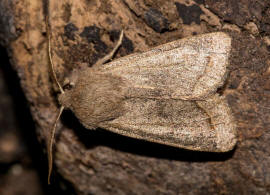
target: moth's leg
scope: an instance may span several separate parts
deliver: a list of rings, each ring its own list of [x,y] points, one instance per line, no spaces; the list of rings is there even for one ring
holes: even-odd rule
[[[203,110],[206,112],[209,117],[209,119],[210,125],[213,131],[215,131],[216,135],[216,139],[217,147],[218,147],[220,151],[227,151],[233,148],[237,140],[236,127],[235,128],[233,117],[230,109],[224,97],[222,97],[217,94],[216,94],[203,101],[196,101],[197,105]]]
[[[119,40],[118,41],[116,45],[112,51],[108,54],[102,58],[97,61],[93,66],[94,67],[100,66],[101,65],[105,63],[113,57],[115,53],[122,43],[123,37],[123,29],[120,34]]]

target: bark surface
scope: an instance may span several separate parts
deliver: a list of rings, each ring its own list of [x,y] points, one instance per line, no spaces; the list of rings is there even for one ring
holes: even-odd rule
[[[233,38],[228,79],[220,92],[226,96],[236,120],[238,135],[238,144],[236,149],[230,152],[220,154],[189,151],[120,136],[101,129],[92,132],[82,127],[70,111],[65,111],[57,128],[54,156],[55,160],[54,172],[70,183],[78,194],[242,194],[265,194],[270,191],[270,135],[269,131],[270,107],[270,0],[223,0],[187,0],[92,0],[74,1],[68,0],[47,2],[39,0],[27,0],[19,1],[1,0],[0,5],[0,43],[7,48],[12,65],[19,77],[21,85],[30,107],[39,141],[46,148],[50,130],[56,117],[59,106],[57,102],[57,87],[51,78],[47,52],[45,18],[48,14],[52,32],[52,43],[53,57],[58,79],[63,84],[72,71],[86,65],[90,66],[111,51],[117,40],[121,29],[125,32],[123,43],[115,58],[140,51],[191,35],[219,31],[227,32]]]

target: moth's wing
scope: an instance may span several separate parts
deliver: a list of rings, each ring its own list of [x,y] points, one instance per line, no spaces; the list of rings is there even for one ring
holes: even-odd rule
[[[99,126],[112,131],[116,133],[135,138],[160,143],[177,147],[200,151],[221,152],[225,152],[230,150],[236,145],[236,131],[230,110],[225,100],[221,96],[215,95],[205,101],[191,101],[173,100],[141,99],[140,98],[128,99],[125,102],[126,113],[121,116],[111,121],[102,122]]]
[[[220,32],[216,32],[182,39],[159,46],[143,53],[135,54],[118,59],[100,67],[100,71],[109,73],[123,78],[128,83],[130,88],[129,95],[132,97],[144,96],[145,97],[161,97],[169,95],[171,96],[167,98],[184,99],[201,99],[214,93],[224,82],[231,46],[231,39],[227,34]]]
[[[226,101],[217,95],[213,95],[217,88],[223,84],[231,46],[231,40],[229,36],[224,33],[212,33],[179,40],[155,48],[143,53],[124,57],[109,63],[99,68],[100,71],[106,73],[122,78],[127,85],[126,98],[123,103],[124,113],[119,117],[110,121],[105,121],[99,124],[100,127],[107,129],[120,134],[136,138],[193,150],[219,152],[227,151],[232,149],[236,142],[236,132],[230,111]],[[203,101],[183,101],[191,99],[203,99]]]

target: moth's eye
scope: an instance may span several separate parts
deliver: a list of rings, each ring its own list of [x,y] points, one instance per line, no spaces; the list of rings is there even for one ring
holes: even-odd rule
[[[68,90],[72,89],[75,85],[75,83],[73,82],[69,82],[71,83],[66,83],[63,87],[64,90]]]

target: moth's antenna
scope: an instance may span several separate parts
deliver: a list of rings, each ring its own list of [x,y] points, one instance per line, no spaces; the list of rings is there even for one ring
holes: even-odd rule
[[[64,106],[61,106],[57,117],[54,123],[54,125],[51,131],[48,147],[48,164],[49,168],[48,173],[48,184],[50,184],[50,178],[52,170],[53,164],[53,157],[52,153],[53,147],[53,143],[56,129],[57,123],[64,109]],[[54,67],[51,52],[51,42],[50,44],[51,38],[51,33],[48,20],[48,16],[46,16],[46,29],[47,33],[48,49],[48,53],[50,64],[51,69],[53,76],[53,78],[57,84],[62,94],[64,94],[65,93],[63,89],[57,79],[56,74],[54,70]]]
[[[64,94],[64,91],[57,79],[56,74],[54,68],[54,66],[51,53],[51,33],[48,20],[48,16],[46,16],[46,27],[48,42],[48,52],[50,63],[51,70],[53,75],[53,77],[58,86],[60,91],[61,91],[62,94]]]
[[[50,178],[52,170],[53,164],[53,158],[52,153],[53,145],[54,137],[56,129],[57,123],[64,109],[64,106],[61,106],[57,117],[54,123],[53,129],[52,129],[49,141],[48,156],[49,167],[48,174],[48,184],[50,184]]]

